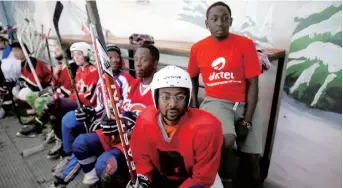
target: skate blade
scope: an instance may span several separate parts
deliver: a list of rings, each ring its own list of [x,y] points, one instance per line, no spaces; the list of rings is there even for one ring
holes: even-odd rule
[[[60,159],[60,155],[56,156],[49,156],[48,154],[47,159],[54,160]]]
[[[19,132],[17,133],[16,134],[17,137],[26,138],[37,138],[37,134],[32,134],[32,133],[28,135],[24,135]]]

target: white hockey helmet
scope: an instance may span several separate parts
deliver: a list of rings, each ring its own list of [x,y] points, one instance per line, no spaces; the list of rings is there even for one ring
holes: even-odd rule
[[[86,57],[90,57],[91,53],[91,47],[88,43],[84,42],[75,42],[77,43],[73,43],[70,48],[71,54],[74,51],[82,51],[84,56]]]
[[[191,100],[192,84],[190,76],[188,72],[183,69],[176,66],[166,66],[154,74],[153,80],[151,84],[152,95],[155,107],[158,108],[158,90],[161,88],[176,87],[185,88],[189,91],[187,91],[187,96],[186,100],[187,100],[186,106],[187,108],[190,104]]]

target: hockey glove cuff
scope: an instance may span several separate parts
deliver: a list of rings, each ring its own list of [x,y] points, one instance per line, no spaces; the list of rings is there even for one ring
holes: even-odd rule
[[[88,107],[84,105],[82,107],[75,110],[75,112],[76,120],[82,122],[92,123],[94,121],[96,113],[95,114],[95,109],[91,107]]]

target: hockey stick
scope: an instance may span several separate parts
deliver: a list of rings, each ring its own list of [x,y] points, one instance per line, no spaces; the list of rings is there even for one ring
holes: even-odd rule
[[[50,51],[48,40],[48,36],[49,38],[51,32],[51,28],[50,27],[47,35],[47,36],[44,36],[43,41],[45,38],[45,43],[48,54],[49,62],[51,71],[53,71],[53,67],[52,62]]]
[[[22,33],[18,33],[19,37],[18,35],[18,42],[19,42],[26,59],[30,69],[32,73],[38,87],[41,92],[43,88],[42,87],[40,82],[38,78],[35,70],[33,66],[30,58],[22,41]],[[24,20],[27,22],[27,23],[24,28],[28,28],[27,27],[29,23],[29,20],[27,19]],[[23,29],[23,30],[24,31],[26,29]]]
[[[43,43],[41,42],[43,42],[42,37],[43,39],[43,31],[44,27],[45,26],[41,25],[41,32],[42,33],[38,34],[38,38],[42,40],[38,40],[38,45],[33,47],[35,48],[34,52],[34,56],[37,57],[38,57],[40,53],[39,52]],[[36,43],[37,45],[37,42]]]
[[[54,27],[57,37],[57,41],[60,46],[61,46],[64,63],[67,69],[71,84],[76,97],[76,101],[79,109],[82,107],[79,95],[75,85],[75,81],[72,73],[70,64],[67,61],[67,56],[65,50],[62,49],[61,38],[59,30],[59,21],[64,7],[62,3],[59,1],[57,1],[53,17],[53,21]],[[86,122],[84,122],[84,126],[87,132],[88,132],[88,128],[86,124]]]
[[[137,175],[136,170],[133,159],[131,149],[129,143],[128,134],[126,130],[125,126],[122,122],[122,117],[119,110],[119,103],[116,91],[111,88],[111,79],[113,82],[113,74],[110,67],[109,59],[104,49],[105,42],[99,17],[97,7],[95,1],[87,1],[87,8],[89,15],[90,20],[93,25],[95,23],[96,31],[90,27],[94,37],[95,41],[93,42],[95,47],[95,53],[101,61],[101,67],[104,74],[103,74],[105,81],[106,86],[111,102],[111,104],[116,122],[117,122],[118,130],[120,138],[129,170],[131,178],[131,182],[134,184],[136,181]]]
[[[102,94],[103,102],[106,114],[109,119],[110,117],[110,111],[107,98],[104,81],[103,78],[103,73],[101,67],[100,59],[98,54],[95,51],[95,59],[97,66],[99,76],[101,85]],[[93,45],[94,50],[97,49],[97,45],[96,47],[94,32],[90,32]],[[90,19],[87,19],[88,23],[87,24],[89,25],[88,30],[89,31],[93,29],[94,29],[92,24],[90,23]],[[88,17],[90,17],[89,14],[87,7],[86,8],[86,9]]]

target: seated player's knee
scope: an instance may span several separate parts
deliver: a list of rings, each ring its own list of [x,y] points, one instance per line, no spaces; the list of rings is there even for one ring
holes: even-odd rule
[[[87,152],[86,147],[86,134],[82,134],[78,136],[74,141],[72,145],[72,151],[76,156],[79,153]]]
[[[18,98],[22,101],[27,101],[27,96],[29,96],[30,95],[32,91],[28,88],[24,88],[20,90],[18,94]]]
[[[118,163],[117,159],[113,156],[110,156],[106,162],[105,167],[101,174],[101,180],[103,188],[116,187],[121,187],[127,184],[127,180],[121,176],[122,175],[116,173],[118,170]],[[117,186],[114,186],[115,185]]]
[[[116,171],[117,169],[117,161],[114,156],[110,155],[112,154],[108,152],[104,152],[99,156],[95,165],[96,172],[98,177],[101,177],[101,175],[105,169],[109,166],[114,168],[112,170]],[[114,174],[114,173],[115,172],[111,173]]]
[[[64,126],[66,128],[70,129],[75,127],[76,125],[76,119],[75,112],[73,111],[71,111],[67,113],[63,116],[62,121],[62,126]]]

